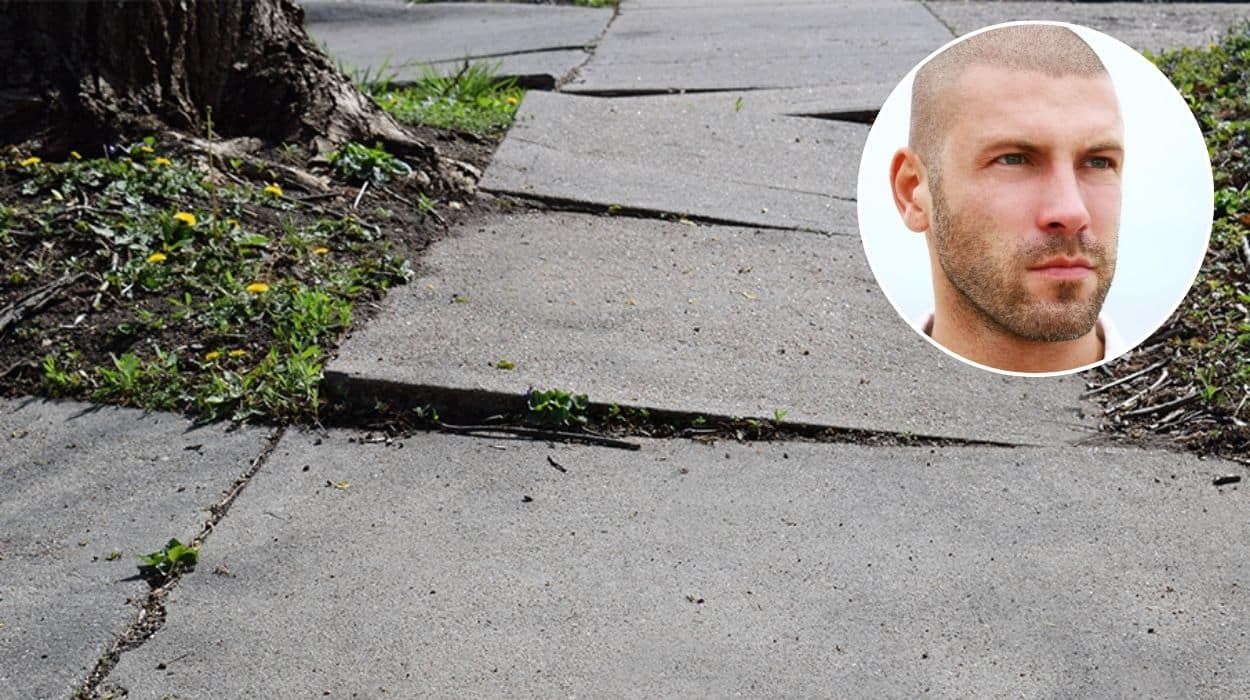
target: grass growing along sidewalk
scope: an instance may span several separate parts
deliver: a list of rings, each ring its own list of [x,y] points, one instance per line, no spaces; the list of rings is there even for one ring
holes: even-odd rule
[[[1107,376],[1086,375],[1096,385],[1133,377],[1098,395],[1107,408],[1106,428],[1137,438],[1159,438],[1169,443],[1246,459],[1250,456],[1250,157],[1250,24],[1231,29],[1219,43],[1200,49],[1180,49],[1150,57],[1182,94],[1197,118],[1211,153],[1215,188],[1214,222],[1209,249],[1193,287],[1171,319],[1139,349],[1105,367]]]
[[[319,407],[322,362],[354,319],[358,307],[411,276],[404,253],[420,249],[437,228],[433,200],[399,170],[389,185],[372,177],[379,153],[363,145],[354,145],[366,155],[350,160],[375,186],[358,190],[349,170],[339,167],[349,182],[321,193],[300,193],[277,172],[248,174],[245,163],[230,159],[212,165],[179,152],[178,145],[150,139],[110,148],[94,159],[74,153],[65,163],[45,163],[36,155],[10,152],[0,158],[0,317],[0,334],[8,350],[0,374],[0,390],[9,395],[43,394],[153,409],[186,411],[207,419],[290,421],[315,417]]]
[[[0,394],[63,397],[158,410],[182,410],[203,418],[286,422],[316,419],[324,400],[321,394],[322,363],[367,304],[412,276],[407,258],[419,251],[452,220],[463,216],[469,194],[443,188],[376,145],[347,143],[331,155],[322,175],[329,187],[308,191],[308,182],[290,181],[281,170],[259,170],[246,158],[206,159],[177,142],[149,137],[133,143],[106,145],[98,155],[73,153],[65,162],[44,162],[37,154],[0,150],[0,336],[7,348],[0,369]],[[493,68],[470,64],[451,76],[433,74],[413,87],[393,89],[383,82],[368,89],[385,107],[453,157],[480,169],[511,120],[523,93],[510,82],[496,79]],[[260,160],[303,168],[300,149],[278,146]],[[451,131],[473,135],[467,142]]]
[[[472,134],[477,137],[500,138],[512,124],[515,113],[524,95],[524,90],[518,87],[514,79],[498,77],[499,64],[465,62],[458,68],[445,73],[427,66],[420,80],[409,86],[393,85],[393,77],[387,75],[385,63],[373,76],[366,74],[357,78],[358,87],[398,120],[408,124],[418,124]]]

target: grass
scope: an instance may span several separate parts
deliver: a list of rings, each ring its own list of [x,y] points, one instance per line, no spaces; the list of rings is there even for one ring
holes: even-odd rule
[[[384,76],[385,69],[379,69],[373,76],[365,75],[357,78],[358,86],[400,122],[469,133],[482,137],[498,137],[512,125],[515,113],[525,93],[513,79],[498,78],[499,64],[466,63],[446,74],[428,66],[419,81],[408,87],[394,86],[391,77]]]
[[[184,410],[205,418],[284,420],[317,416],[323,360],[351,323],[354,305],[410,278],[409,266],[380,236],[380,229],[363,219],[312,208],[284,195],[280,186],[209,174],[199,165],[160,151],[154,139],[113,149],[107,157],[46,163],[21,153],[0,159],[0,181],[7,193],[0,214],[0,309],[15,308],[41,290],[64,289],[54,305],[15,324],[5,341],[12,351],[6,360],[25,355],[39,358],[27,376],[4,387],[8,392],[36,390],[43,394],[161,410]],[[365,160],[359,171],[373,178],[377,162]],[[4,378],[22,377],[24,368],[14,364]]]
[[[1209,247],[1195,283],[1173,318],[1139,351],[1110,366],[1112,372],[1124,375],[1160,362],[1173,380],[1146,394],[1151,405],[1188,398],[1188,403],[1166,415],[1151,414],[1124,422],[1128,431],[1167,433],[1178,439],[1226,453],[1244,453],[1250,442],[1250,310],[1250,181],[1250,24],[1234,27],[1216,44],[1201,49],[1185,48],[1149,57],[1181,92],[1199,123],[1211,156],[1216,191],[1213,229]],[[1109,403],[1137,393],[1156,381],[1157,370],[1104,395]]]

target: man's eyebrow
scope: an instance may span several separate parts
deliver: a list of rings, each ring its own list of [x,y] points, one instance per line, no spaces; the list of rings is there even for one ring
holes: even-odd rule
[[[1005,149],[1010,149],[1024,153],[1036,153],[1042,150],[1041,147],[1031,142],[1013,138],[1009,138],[991,141],[981,147],[978,152],[985,153]]]
[[[1124,153],[1124,148],[1121,142],[1114,140],[1096,142],[1085,149],[1090,152],[1115,152]]]
[[[1022,153],[1031,154],[1041,152],[1044,148],[1030,141],[1013,138],[1007,138],[988,142],[978,150],[981,154],[1006,149]],[[1097,141],[1084,148],[1084,152],[1107,152],[1124,153],[1124,147],[1120,141],[1113,139]]]

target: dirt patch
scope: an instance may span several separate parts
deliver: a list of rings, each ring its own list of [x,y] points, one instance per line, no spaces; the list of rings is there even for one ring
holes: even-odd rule
[[[0,395],[47,395],[203,413],[203,383],[247,376],[287,336],[265,318],[281,320],[289,305],[317,293],[350,309],[350,325],[366,321],[390,284],[402,284],[429,244],[451,228],[481,215],[474,182],[487,165],[499,140],[412,126],[418,136],[457,163],[452,178],[414,176],[368,186],[340,177],[325,163],[307,169],[323,186],[289,175],[308,166],[308,154],[281,147],[265,148],[242,157],[206,158],[182,140],[167,137],[109,148],[59,164],[36,162],[37,156],[14,151],[4,154],[0,178],[0,334],[7,349],[0,365]],[[348,328],[327,324],[328,337],[314,336],[318,368]],[[118,389],[108,373],[133,372],[142,382]],[[222,253],[216,280],[205,257]],[[137,369],[117,365],[128,354],[138,359]],[[170,373],[158,366],[172,355],[176,365]]]

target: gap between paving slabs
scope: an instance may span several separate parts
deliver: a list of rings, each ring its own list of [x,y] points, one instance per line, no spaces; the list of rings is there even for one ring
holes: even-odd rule
[[[786,422],[784,411],[769,417],[736,416],[655,408],[647,406],[589,401],[582,415],[586,420],[585,428],[552,426],[545,428],[526,421],[527,395],[521,394],[430,385],[416,385],[372,379],[363,379],[330,370],[326,374],[327,387],[339,406],[324,423],[325,427],[379,431],[385,435],[380,441],[419,431],[440,431],[483,437],[496,437],[491,433],[506,433],[525,439],[578,443],[635,450],[639,445],[616,438],[682,438],[705,442],[728,440],[747,442],[759,440],[894,446],[982,446],[1012,448],[1019,445],[1011,442],[923,435],[892,431],[848,428],[805,422]]]
[[[100,658],[85,680],[71,695],[76,700],[90,700],[101,697],[113,697],[111,693],[100,694],[101,688],[122,654],[140,647],[162,627],[166,619],[165,600],[186,575],[195,571],[191,569],[176,568],[161,582],[150,580],[154,585],[139,609],[134,620],[113,642]],[[283,426],[270,435],[260,453],[237,479],[221,499],[209,507],[210,516],[204,523],[199,532],[187,545],[198,550],[209,538],[251,480],[268,461],[287,430]],[[229,572],[213,571],[213,575],[229,575]]]

